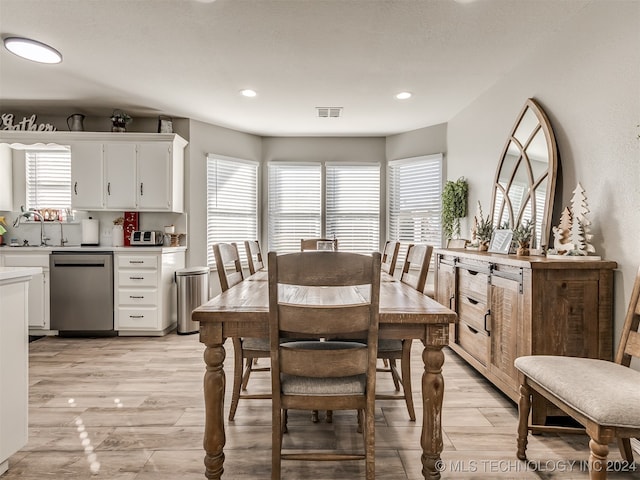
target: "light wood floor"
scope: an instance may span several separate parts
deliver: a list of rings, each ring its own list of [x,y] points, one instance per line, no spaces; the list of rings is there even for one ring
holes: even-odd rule
[[[30,344],[30,393],[29,444],[10,459],[10,468],[1,480],[83,479],[136,480],[203,479],[204,475],[202,439],[204,420],[202,380],[204,371],[203,348],[196,335],[180,336],[173,333],[163,337],[90,339],[44,338]],[[587,442],[585,437],[548,435],[531,437],[528,452],[530,465],[517,461],[515,456],[517,408],[448,349],[444,370],[445,394],[442,422],[444,427],[443,478],[586,479]],[[240,401],[235,421],[226,427],[225,468],[224,478],[232,480],[270,479],[270,403],[263,400]],[[376,478],[387,480],[421,479],[420,422],[409,422],[403,401],[379,401],[376,429]],[[309,412],[291,412],[286,443],[292,447],[313,444],[327,448],[348,449],[362,441],[355,431],[355,414],[335,412],[333,424],[309,422]],[[284,466],[283,479],[332,480],[364,478],[362,462],[308,463],[286,462]],[[414,342],[413,381],[415,398],[419,406],[422,365],[419,345]],[[248,387],[255,390],[269,388],[268,374],[257,373]],[[229,341],[226,368],[229,393],[232,374],[232,348]],[[387,374],[379,374],[378,388],[386,390],[393,389]],[[638,473],[610,473],[610,479],[640,478]],[[612,445],[612,459],[620,459],[617,449]]]

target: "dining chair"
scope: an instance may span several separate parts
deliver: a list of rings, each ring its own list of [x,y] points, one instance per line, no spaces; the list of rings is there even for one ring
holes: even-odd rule
[[[467,239],[460,238],[458,239],[449,239],[447,242],[447,248],[465,248],[466,246],[469,242]]]
[[[630,438],[640,436],[640,372],[630,367],[632,358],[640,359],[640,268],[637,273],[623,327],[621,338],[614,362],[599,359],[544,355],[523,356],[516,359],[514,363],[519,375],[520,387],[517,457],[521,460],[526,460],[526,450],[529,432],[586,433],[590,436],[589,471],[591,480],[602,480],[607,479],[609,444],[617,441],[625,465],[634,465]],[[528,424],[533,392],[539,394],[582,425],[584,429]]]
[[[398,255],[400,247],[400,242],[396,241],[386,241],[385,246],[382,253],[382,260],[381,271],[393,276],[395,271]]]
[[[248,263],[250,275],[254,274],[258,271],[264,268],[263,258],[258,240],[248,241],[244,240],[244,245]]]
[[[301,239],[301,251],[318,250],[318,242],[333,242],[333,250],[338,252],[338,242],[337,238],[332,239],[322,238],[311,238],[307,239]]]
[[[346,252],[303,252],[279,255],[269,251],[268,258],[269,296],[269,318],[272,382],[272,480],[280,480],[282,460],[336,461],[341,460],[365,460],[366,480],[375,479],[375,403],[376,357],[378,339],[381,254],[377,252],[368,255]],[[359,431],[362,428],[364,445],[362,452],[346,452],[319,450],[300,450],[295,446],[295,452],[283,452],[283,436],[286,425],[286,410],[300,410],[319,409],[344,410],[357,410]],[[366,338],[368,342],[326,340],[326,338]],[[316,341],[280,341],[287,338],[312,338]]]
[[[412,339],[397,340],[393,339],[380,339],[378,347],[378,358],[386,362],[388,368],[383,367],[378,368],[378,372],[390,372],[394,383],[395,390],[399,391],[402,384],[402,395],[395,395],[377,394],[376,398],[380,400],[405,400],[411,422],[416,419],[412,393],[411,378],[411,355]],[[400,281],[411,286],[421,293],[424,292],[433,246],[424,244],[409,244]],[[401,373],[397,370],[396,360],[400,360]]]
[[[257,358],[270,358],[270,346],[267,338],[244,337],[240,338],[234,337],[232,340],[234,348],[234,377],[229,416],[229,421],[233,421],[240,398],[247,399],[271,399],[271,394],[261,394],[241,393],[246,390],[251,372],[259,371],[269,371],[269,367],[255,367],[254,362]],[[236,243],[218,243],[213,245],[214,255],[222,292],[243,281],[244,277]],[[232,264],[230,271],[226,268]],[[243,371],[243,363],[245,366]]]

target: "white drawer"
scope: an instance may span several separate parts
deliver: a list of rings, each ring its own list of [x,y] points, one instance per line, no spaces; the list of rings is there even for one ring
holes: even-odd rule
[[[159,327],[158,316],[158,308],[132,308],[120,307],[118,310],[118,329],[128,330],[145,329],[155,329]]]
[[[29,255],[27,254],[6,254],[4,257],[4,265],[14,267],[44,267],[49,268],[49,254],[44,255],[40,254]]]
[[[136,268],[158,268],[158,255],[119,255],[117,263],[118,268],[127,268],[131,267]]]
[[[118,271],[118,284],[120,287],[141,286],[156,287],[158,282],[158,276],[157,271],[152,270],[146,271],[141,271],[127,270],[127,271]]]
[[[141,305],[156,306],[158,303],[158,294],[156,289],[150,291],[146,290],[120,289],[118,293],[118,305],[129,306],[136,306]]]

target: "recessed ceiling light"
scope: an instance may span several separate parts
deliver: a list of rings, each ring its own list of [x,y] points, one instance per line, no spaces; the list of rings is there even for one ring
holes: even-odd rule
[[[400,100],[402,100],[409,99],[412,95],[412,93],[408,92],[401,92],[397,94],[396,93],[396,98]]]
[[[54,64],[62,62],[62,55],[55,49],[43,43],[31,39],[16,37],[8,37],[4,39],[5,48],[14,54],[26,59],[41,63]]]
[[[255,91],[251,89],[245,89],[240,91],[241,94],[246,97],[254,97],[257,95],[256,91]]]

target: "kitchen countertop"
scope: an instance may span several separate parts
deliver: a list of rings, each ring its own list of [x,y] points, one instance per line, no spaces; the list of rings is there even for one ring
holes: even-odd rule
[[[38,267],[0,267],[0,283],[7,280],[11,280],[20,279],[26,276],[25,281],[29,279],[33,275],[37,274],[42,273],[42,268]]]
[[[17,247],[11,247],[3,245],[0,249],[0,253],[38,252],[49,253],[53,251],[78,252],[90,252],[99,251],[119,253],[140,253],[147,252],[158,253],[186,251],[186,246],[171,247],[163,246],[136,246],[132,247],[94,246],[67,245],[63,247],[59,246],[51,246],[41,247],[37,246]]]

